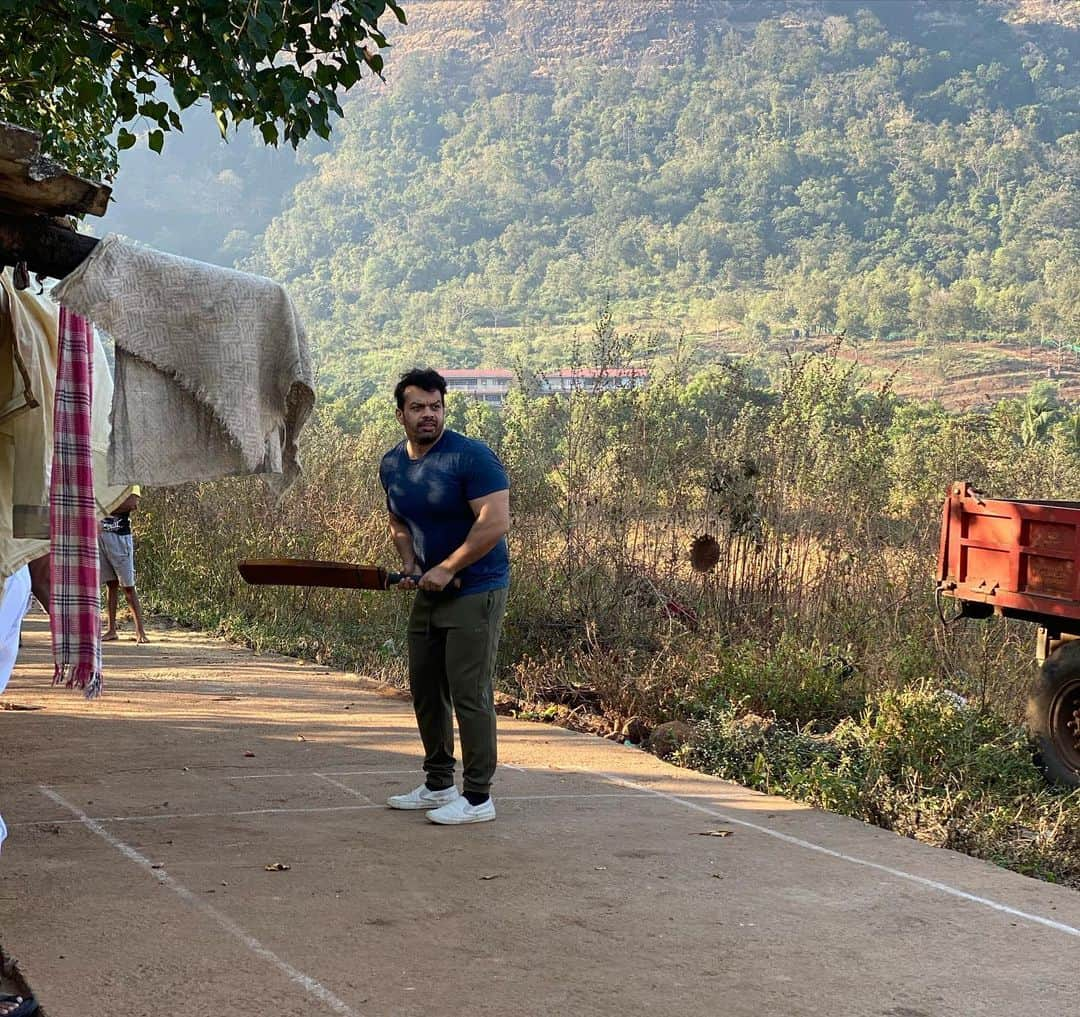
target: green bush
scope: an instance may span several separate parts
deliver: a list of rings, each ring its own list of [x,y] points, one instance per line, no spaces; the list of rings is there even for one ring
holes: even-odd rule
[[[680,761],[685,765],[878,825],[925,842],[962,851],[1027,873],[1080,886],[1080,793],[1049,789],[1032,761],[1031,747],[1023,730],[993,715],[960,704],[953,695],[926,683],[873,696],[858,718],[846,718],[823,734],[744,711],[744,704],[722,703],[698,724],[696,741],[682,750]]]

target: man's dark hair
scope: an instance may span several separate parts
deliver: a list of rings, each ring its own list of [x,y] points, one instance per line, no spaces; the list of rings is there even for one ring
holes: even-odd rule
[[[410,386],[415,386],[426,392],[438,391],[445,401],[447,389],[445,380],[437,371],[430,369],[413,368],[403,374],[394,389],[394,395],[398,409],[403,409],[405,389]]]

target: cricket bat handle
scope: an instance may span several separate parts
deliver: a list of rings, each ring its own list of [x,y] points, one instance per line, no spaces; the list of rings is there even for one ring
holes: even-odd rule
[[[422,574],[409,574],[393,572],[388,572],[386,578],[386,584],[387,588],[393,587],[398,585],[405,580],[411,580],[414,584],[419,582]],[[449,586],[456,589],[461,588],[461,579],[455,578],[450,582]]]

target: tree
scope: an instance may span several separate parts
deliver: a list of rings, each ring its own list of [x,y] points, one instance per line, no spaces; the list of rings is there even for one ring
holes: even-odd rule
[[[1036,445],[1047,437],[1055,423],[1060,419],[1061,414],[1056,387],[1044,381],[1033,386],[1021,407],[1022,411],[1020,434],[1022,444],[1026,448]]]
[[[91,176],[116,173],[118,152],[137,143],[136,129],[146,129],[147,146],[160,153],[168,130],[183,130],[179,113],[201,99],[208,100],[223,136],[234,125],[250,122],[270,145],[285,141],[295,146],[312,131],[324,138],[330,134],[330,113],[342,115],[336,90],[352,86],[365,72],[380,74],[383,62],[377,50],[388,44],[377,23],[390,9],[402,24],[406,18],[396,0],[175,0],[167,5],[145,0],[0,0],[0,118],[40,132],[45,153]],[[170,89],[172,102],[158,93]]]

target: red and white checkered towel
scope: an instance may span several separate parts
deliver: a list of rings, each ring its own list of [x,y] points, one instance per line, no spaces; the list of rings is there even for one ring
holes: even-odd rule
[[[94,349],[92,327],[87,320],[61,306],[59,321],[59,349],[54,408],[54,447],[50,491],[50,565],[51,577],[50,620],[55,668],[54,683],[83,688],[88,699],[101,694],[100,594],[97,534],[91,442],[92,372]]]

